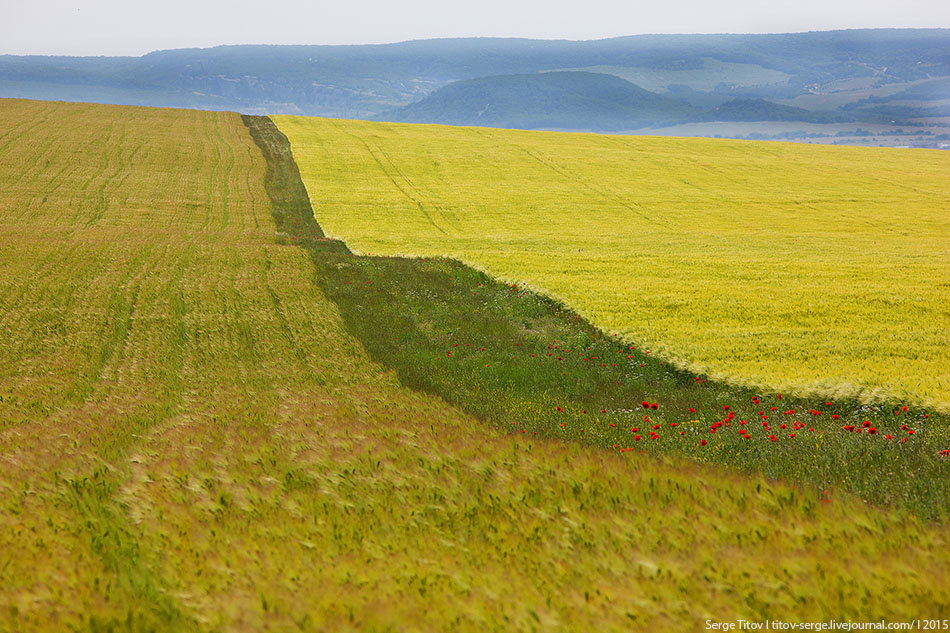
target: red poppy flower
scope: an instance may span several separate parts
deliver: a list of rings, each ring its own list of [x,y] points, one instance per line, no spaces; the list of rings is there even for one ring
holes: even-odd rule
[[[770,440],[773,442],[777,441],[777,436],[773,434],[774,435],[770,435]]]
[[[706,446],[707,444],[707,440],[704,439],[700,441],[702,446]]]

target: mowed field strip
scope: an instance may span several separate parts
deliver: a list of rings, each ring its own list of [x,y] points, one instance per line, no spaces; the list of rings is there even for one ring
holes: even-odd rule
[[[807,395],[906,400],[947,411],[950,406],[950,152],[820,146],[726,140],[594,135],[379,123],[281,116],[273,118],[291,141],[320,224],[328,234],[367,254],[450,255],[505,280],[523,282],[570,305],[596,324],[691,370],[742,384]]]
[[[950,601],[950,567],[946,527],[864,505],[845,494],[824,498],[781,483],[689,463],[501,434],[438,399],[409,390],[377,365],[345,330],[337,307],[316,288],[313,264],[304,249],[276,244],[262,156],[237,114],[0,100],[0,631],[136,630],[141,631],[702,630],[704,619],[903,619],[946,612]]]

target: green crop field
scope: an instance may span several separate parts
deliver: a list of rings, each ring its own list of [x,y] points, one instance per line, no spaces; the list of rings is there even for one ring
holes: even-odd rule
[[[298,221],[270,203],[289,189],[236,114],[0,100],[0,631],[272,631],[703,630],[705,618],[894,620],[948,613],[950,600],[947,528],[902,512],[866,505],[848,494],[789,484],[676,458],[608,451],[574,442],[508,433],[433,396],[408,389],[369,356],[321,287],[328,281],[307,251],[274,236]]]
[[[950,152],[836,147],[707,139],[628,137],[374,123],[282,116],[273,118],[291,141],[320,225],[360,253],[452,256],[507,281],[518,281],[565,302],[597,325],[686,368],[731,382],[804,395],[903,400],[947,411],[950,404]]]

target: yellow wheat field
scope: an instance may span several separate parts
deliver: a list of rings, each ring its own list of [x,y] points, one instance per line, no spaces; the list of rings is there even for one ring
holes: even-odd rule
[[[325,230],[362,252],[453,256],[507,280],[520,280],[566,302],[602,327],[620,333],[692,369],[737,382],[802,393],[849,394],[907,399],[944,409],[950,408],[950,152],[840,147],[704,139],[611,136],[360,122],[284,116],[274,118],[291,140],[318,219]]]

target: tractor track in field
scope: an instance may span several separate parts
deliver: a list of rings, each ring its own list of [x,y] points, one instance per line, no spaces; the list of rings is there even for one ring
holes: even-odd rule
[[[423,201],[424,196],[412,182],[396,165],[389,155],[379,147],[370,145],[365,139],[345,130],[342,131],[361,143],[377,165],[401,194],[416,206],[430,224],[443,235],[448,235],[447,231],[437,223]],[[434,205],[444,220],[447,220],[445,212],[438,205]],[[389,168],[384,164],[383,159],[389,164]]]

